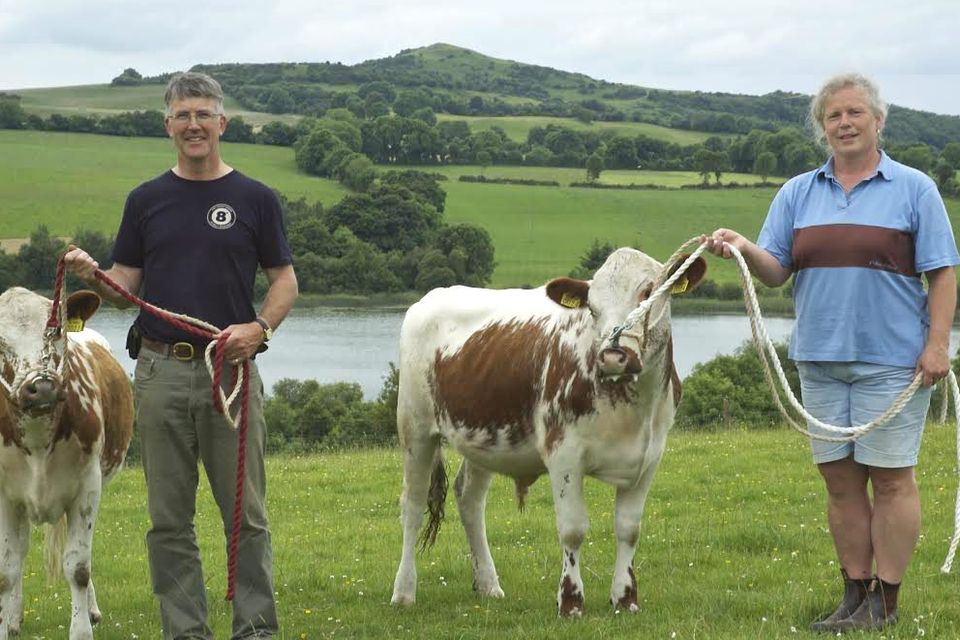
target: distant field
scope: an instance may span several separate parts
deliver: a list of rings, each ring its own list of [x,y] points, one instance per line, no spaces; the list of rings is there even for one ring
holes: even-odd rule
[[[625,136],[632,137],[643,134],[655,139],[660,139],[683,145],[700,143],[712,136],[718,136],[722,138],[732,138],[731,134],[717,134],[676,129],[646,123],[626,122],[597,122],[586,124],[575,119],[538,116],[482,117],[438,114],[438,120],[461,120],[467,122],[472,131],[489,129],[494,126],[502,127],[509,138],[516,141],[525,141],[529,130],[533,127],[544,127],[549,124],[560,125],[580,131],[592,131],[601,132],[607,130],[612,130]]]
[[[162,139],[114,137],[80,134],[21,131],[0,131],[0,237],[12,238],[25,237],[40,223],[45,223],[54,235],[72,235],[79,227],[115,232],[127,193],[139,183],[164,171],[173,165],[175,157],[170,141]],[[292,198],[305,197],[310,200],[333,204],[346,192],[335,182],[308,176],[297,171],[291,148],[223,143],[225,157],[232,166],[266,183]]]
[[[34,89],[26,89],[12,91],[22,97],[21,104],[25,111],[43,116],[48,116],[53,113],[69,114],[110,114],[138,110],[163,110],[165,106],[163,100],[164,85],[146,85],[131,87],[112,87],[108,85],[78,85],[80,86]],[[259,127],[271,121],[281,121],[292,124],[299,120],[302,116],[290,114],[279,115],[259,112],[246,111],[234,98],[227,97],[224,102],[225,109],[230,116],[242,116],[246,122]]]
[[[475,165],[446,165],[438,167],[429,167],[428,171],[443,174],[455,181],[462,175],[476,176],[481,174],[487,179],[508,178],[515,179],[552,180],[566,186],[574,182],[586,182],[586,173],[584,168],[511,166],[493,165],[484,169]],[[599,182],[605,184],[628,185],[658,185],[677,188],[683,185],[699,184],[703,179],[698,173],[690,171],[611,170],[602,171]],[[760,177],[752,174],[734,173],[722,173],[721,183],[737,182],[741,184],[752,184],[760,182]],[[770,177],[767,181],[777,184],[783,182],[782,178]],[[711,173],[710,182],[715,182]]]
[[[595,238],[618,246],[633,245],[663,261],[685,240],[725,225],[755,237],[775,191],[769,188],[714,191],[646,190],[638,191],[461,183],[455,177],[464,174],[480,174],[480,167],[421,167],[451,177],[441,185],[447,192],[445,219],[449,222],[469,222],[487,228],[495,242],[497,267],[491,284],[498,287],[540,284],[550,278],[570,272]],[[114,233],[129,189],[170,167],[175,159],[170,143],[163,140],[36,132],[0,131],[0,238],[24,238],[42,222],[56,235],[69,236],[82,227]],[[328,207],[341,199],[346,191],[333,181],[306,176],[296,169],[291,148],[225,143],[225,156],[230,164],[291,197],[319,201]],[[489,177],[512,177],[557,180],[562,186],[584,178],[584,170],[530,167],[487,167],[483,173]],[[700,177],[692,172],[609,171],[601,174],[601,182],[679,184],[698,182]],[[720,281],[733,281],[736,275],[730,262],[710,261],[710,277]],[[951,199],[947,204],[956,228],[960,228],[960,201]],[[751,181],[753,176],[724,175],[723,180]]]

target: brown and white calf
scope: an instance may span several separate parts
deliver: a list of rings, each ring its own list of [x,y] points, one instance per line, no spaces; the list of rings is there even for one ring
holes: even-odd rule
[[[536,290],[488,290],[457,287],[433,290],[408,310],[401,329],[398,429],[404,456],[404,486],[401,501],[403,536],[402,558],[395,580],[392,603],[411,604],[416,596],[415,546],[425,509],[432,516],[424,532],[424,543],[432,543],[443,515],[446,480],[439,444],[445,438],[464,458],[455,482],[456,500],[472,554],[475,589],[486,596],[504,596],[487,542],[484,517],[485,497],[494,472],[514,478],[520,500],[531,483],[544,473],[549,474],[562,553],[562,570],[557,598],[560,615],[580,615],[584,607],[579,554],[589,526],[582,488],[586,475],[616,486],[614,525],[618,548],[609,600],[618,608],[637,610],[637,586],[632,566],[646,496],[662,454],[681,390],[673,362],[669,295],[652,304],[646,325],[624,333],[615,349],[606,338],[650,293],[663,265],[637,250],[623,248],[612,253],[590,283],[561,277]],[[685,274],[692,288],[701,280],[707,266],[700,257]]]
[[[62,546],[62,567],[71,590],[70,640],[86,640],[93,637],[92,625],[101,619],[90,571],[94,529],[103,484],[122,465],[132,433],[133,401],[129,380],[103,337],[89,329],[68,332],[63,319],[53,327],[46,327],[52,301],[22,288],[10,288],[0,296],[0,502],[0,640],[19,633],[22,617],[22,564],[27,553],[31,525],[48,524],[67,527]],[[76,322],[86,320],[99,308],[100,298],[92,292],[83,291],[72,294],[66,303],[66,316]]]

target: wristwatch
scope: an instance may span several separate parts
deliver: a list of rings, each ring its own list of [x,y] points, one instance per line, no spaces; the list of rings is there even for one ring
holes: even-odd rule
[[[272,338],[273,334],[273,330],[265,320],[260,317],[256,317],[255,321],[262,328],[264,336],[264,342],[268,342]]]

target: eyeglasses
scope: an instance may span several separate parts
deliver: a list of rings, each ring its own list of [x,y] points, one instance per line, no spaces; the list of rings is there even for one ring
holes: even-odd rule
[[[180,124],[185,124],[195,120],[197,124],[204,124],[210,122],[215,118],[218,118],[223,115],[222,113],[203,110],[193,112],[187,111],[179,111],[167,117]]]

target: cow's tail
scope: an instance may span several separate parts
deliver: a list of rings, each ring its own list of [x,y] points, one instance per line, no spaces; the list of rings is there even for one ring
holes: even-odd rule
[[[46,569],[46,574],[48,582],[60,581],[63,577],[63,556],[66,539],[67,525],[66,515],[64,515],[54,524],[49,525],[45,529],[44,552],[44,557]]]
[[[426,511],[429,517],[426,525],[420,535],[420,549],[424,551],[432,546],[435,542],[445,514],[445,504],[448,487],[448,481],[441,447],[437,447],[433,469],[431,475]]]

